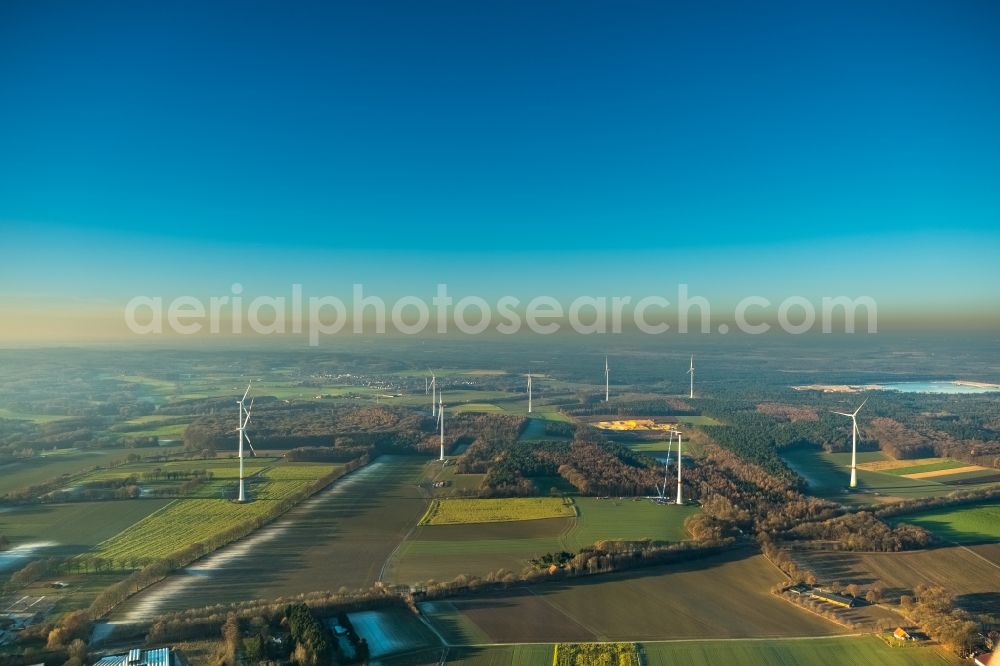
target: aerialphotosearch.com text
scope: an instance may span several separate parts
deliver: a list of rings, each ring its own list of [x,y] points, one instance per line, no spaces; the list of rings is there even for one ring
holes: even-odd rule
[[[802,296],[789,296],[777,302],[762,296],[747,296],[725,311],[725,322],[715,318],[707,297],[691,294],[687,283],[678,284],[673,300],[661,295],[629,296],[604,296],[582,295],[568,302],[544,294],[528,299],[505,295],[492,301],[471,294],[457,298],[449,294],[448,285],[439,283],[430,299],[412,295],[387,300],[366,292],[363,284],[353,284],[348,300],[334,295],[304,296],[302,284],[292,284],[287,296],[245,295],[241,283],[234,283],[229,294],[202,298],[184,296],[168,299],[158,296],[135,296],[124,307],[124,323],[133,334],[148,336],[169,333],[180,335],[306,335],[310,346],[317,346],[325,336],[387,334],[415,335],[460,333],[469,336],[490,333],[509,335],[525,332],[548,336],[566,330],[585,335],[633,332],[655,335],[669,332],[730,333],[731,325],[744,334],[762,334],[776,329],[789,334],[877,331],[877,304],[871,296],[825,296],[815,301]]]

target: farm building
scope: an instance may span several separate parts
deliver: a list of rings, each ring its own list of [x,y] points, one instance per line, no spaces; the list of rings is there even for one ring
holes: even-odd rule
[[[106,656],[95,662],[94,666],[184,666],[187,662],[177,653],[168,648],[161,648],[146,650],[135,648],[124,654]]]
[[[812,587],[803,583],[801,583],[788,587],[785,591],[799,596],[811,593]]]
[[[909,641],[914,639],[911,634],[901,627],[897,627],[893,633],[893,635],[896,639]]]
[[[815,590],[811,594],[812,598],[820,600],[829,603],[848,608],[854,608],[857,604],[857,600],[853,597],[827,591]]]

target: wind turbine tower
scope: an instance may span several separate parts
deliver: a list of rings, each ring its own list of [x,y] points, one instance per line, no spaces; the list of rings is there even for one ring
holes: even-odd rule
[[[444,462],[444,412],[443,403],[440,401],[442,396],[438,393],[439,401],[437,412],[438,422],[440,430],[440,449],[439,460]]]
[[[858,408],[852,413],[833,412],[836,414],[848,417],[852,419],[852,450],[851,469],[850,488],[856,488],[857,484],[856,465],[856,449],[858,429],[856,417],[866,402],[867,402],[867,397]]]
[[[244,441],[250,447],[251,453],[254,449],[246,432],[247,425],[249,424],[253,401],[252,397],[249,407],[246,406],[245,402],[250,390],[252,381],[248,386],[241,400],[237,401],[239,418],[238,423],[238,427],[239,443],[238,447],[239,469],[239,475],[238,502],[243,504],[246,500],[245,487],[244,456]]]
[[[606,387],[606,391],[605,402],[609,402],[609,371],[608,358],[606,355],[605,362],[605,371]]]
[[[690,365],[688,373],[690,376],[690,383],[689,398],[693,399],[694,372],[695,370],[693,360],[693,354],[690,359]]]
[[[676,505],[683,505],[682,487],[682,443],[681,432],[677,431],[678,439],[678,452],[677,475],[677,490]]]
[[[527,376],[527,385],[528,403],[528,407],[527,412],[532,414],[532,375],[529,373]]]

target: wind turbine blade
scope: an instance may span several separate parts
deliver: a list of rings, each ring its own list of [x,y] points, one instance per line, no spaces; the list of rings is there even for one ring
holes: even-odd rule
[[[853,414],[854,415],[856,416],[864,406],[867,401],[868,398],[865,398],[861,405],[857,408]]]
[[[249,436],[244,433],[244,438],[252,453],[253,457],[256,457],[256,453],[250,441]]]
[[[252,383],[252,379],[251,381],[248,385],[243,397],[242,398],[240,402],[242,403],[246,398],[248,395],[251,388]]]
[[[832,413],[839,415],[841,415],[847,417],[852,417],[855,415],[854,414],[839,412],[833,411]]]

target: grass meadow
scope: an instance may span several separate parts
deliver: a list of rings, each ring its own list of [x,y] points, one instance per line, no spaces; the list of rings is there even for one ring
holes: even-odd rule
[[[1000,501],[956,508],[946,508],[894,517],[894,521],[912,523],[924,528],[941,538],[951,542],[968,544],[991,543],[1000,542]]]

